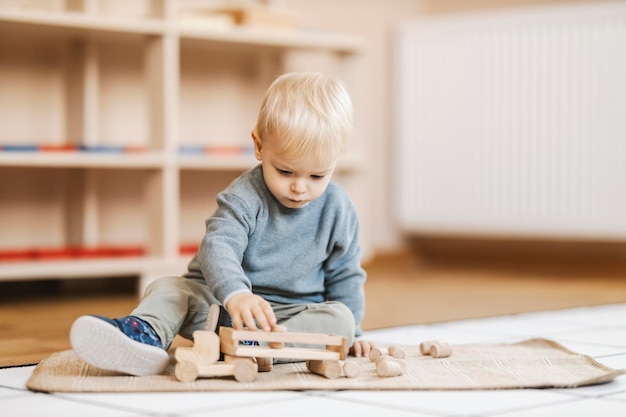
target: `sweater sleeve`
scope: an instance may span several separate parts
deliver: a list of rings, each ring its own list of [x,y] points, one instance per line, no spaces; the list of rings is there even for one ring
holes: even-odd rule
[[[254,215],[246,203],[239,197],[233,193],[221,192],[217,198],[218,207],[216,211],[206,222],[206,232],[200,246],[197,256],[198,265],[209,287],[220,302],[224,303],[228,297],[234,293],[250,291],[252,286],[242,267],[242,261],[248,242],[248,237],[254,225]]]

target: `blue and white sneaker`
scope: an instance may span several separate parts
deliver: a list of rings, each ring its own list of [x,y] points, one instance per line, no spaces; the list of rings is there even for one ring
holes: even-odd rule
[[[100,316],[86,315],[75,320],[70,331],[70,341],[73,349],[80,358],[89,364],[99,368],[139,376],[162,374],[170,361],[167,351],[163,348],[160,340],[150,325],[137,317],[129,316],[117,319],[112,319]]]

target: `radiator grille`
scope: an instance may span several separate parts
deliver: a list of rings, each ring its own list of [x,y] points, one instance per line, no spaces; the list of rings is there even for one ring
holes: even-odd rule
[[[415,19],[403,23],[396,35],[395,137],[397,216],[403,229],[409,232],[613,239],[626,240],[626,4],[622,3],[596,4],[527,9],[496,13]]]

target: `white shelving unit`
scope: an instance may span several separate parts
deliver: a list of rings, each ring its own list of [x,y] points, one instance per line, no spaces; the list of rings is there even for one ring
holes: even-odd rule
[[[187,27],[179,21],[180,2],[173,0],[127,2],[115,0],[54,1],[30,2],[0,0],[0,195],[0,281],[57,278],[81,278],[136,275],[144,280],[182,271],[191,254],[181,254],[182,246],[198,244],[203,234],[204,220],[215,208],[215,194],[256,161],[246,148],[251,144],[250,134],[262,96],[269,83],[282,72],[306,69],[335,73],[346,81],[357,106],[359,55],[363,48],[362,40],[348,36],[304,31],[287,31],[234,27],[226,29]],[[55,248],[141,247],[144,253],[132,256],[86,256],[54,259]],[[351,185],[363,158],[350,153],[340,164],[339,177],[346,173]],[[208,152],[193,151],[197,148],[212,149]],[[30,254],[21,260],[20,251]]]

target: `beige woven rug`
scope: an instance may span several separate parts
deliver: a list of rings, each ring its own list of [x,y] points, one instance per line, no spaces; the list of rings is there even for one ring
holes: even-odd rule
[[[533,339],[513,344],[453,345],[453,355],[442,360],[420,355],[418,346],[404,346],[407,353],[407,370],[403,376],[383,378],[377,376],[374,364],[366,358],[349,358],[361,364],[361,374],[356,378],[329,379],[309,372],[304,363],[275,365],[273,371],[258,374],[254,382],[244,383],[235,381],[232,377],[204,378],[188,383],[179,382],[173,375],[173,364],[166,370],[165,375],[142,377],[133,377],[100,370],[86,364],[70,350],[56,353],[39,363],[27,383],[29,390],[51,392],[144,392],[167,391],[241,391],[286,390],[460,390],[574,387],[610,382],[626,371],[609,368],[597,362],[593,358],[570,351],[552,341],[541,339]]]

